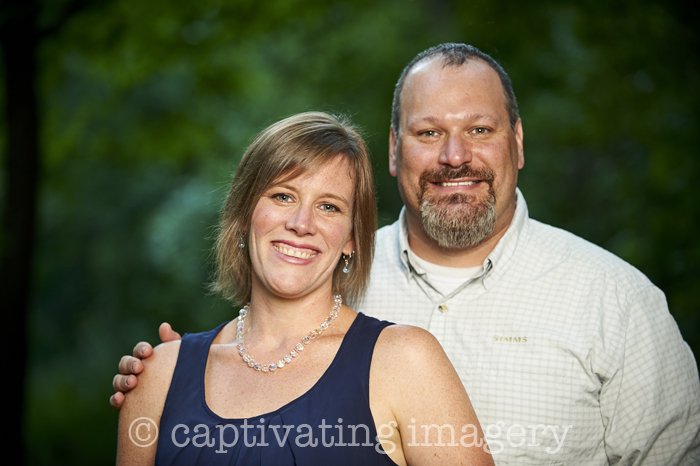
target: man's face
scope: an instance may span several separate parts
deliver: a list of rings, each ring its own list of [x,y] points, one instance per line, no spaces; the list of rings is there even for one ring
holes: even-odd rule
[[[390,172],[398,177],[399,189],[407,211],[409,230],[415,232],[415,226],[420,225],[426,234],[444,248],[471,248],[505,231],[513,218],[518,170],[524,165],[522,125],[519,119],[515,129],[511,128],[503,89],[497,73],[482,61],[474,59],[458,67],[453,66],[443,67],[442,60],[438,58],[417,65],[407,76],[401,96],[401,114],[398,134],[390,133]]]

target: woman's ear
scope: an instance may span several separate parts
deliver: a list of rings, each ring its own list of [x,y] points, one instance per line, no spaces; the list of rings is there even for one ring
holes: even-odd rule
[[[343,248],[342,253],[346,255],[346,256],[350,256],[355,250],[355,243],[352,234],[351,237]]]

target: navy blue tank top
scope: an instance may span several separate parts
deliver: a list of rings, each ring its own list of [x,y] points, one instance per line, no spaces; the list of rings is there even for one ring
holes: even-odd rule
[[[176,365],[160,422],[156,461],[156,465],[268,465],[272,466],[301,465],[395,465],[380,444],[369,404],[369,372],[374,346],[381,331],[390,324],[359,313],[347,332],[331,365],[311,389],[286,405],[272,412],[245,419],[225,419],[212,412],[205,401],[204,379],[207,360],[211,343],[226,323],[209,332],[185,335],[182,340]],[[390,432],[388,427],[380,432],[387,437]],[[383,444],[390,450],[391,444]]]

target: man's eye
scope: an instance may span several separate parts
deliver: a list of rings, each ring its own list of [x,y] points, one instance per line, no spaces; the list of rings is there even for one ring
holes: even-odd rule
[[[489,130],[486,128],[475,128],[473,131],[474,133],[479,134],[487,134]]]
[[[437,131],[429,130],[428,131],[424,131],[420,133],[421,135],[429,137],[433,137],[438,135]]]

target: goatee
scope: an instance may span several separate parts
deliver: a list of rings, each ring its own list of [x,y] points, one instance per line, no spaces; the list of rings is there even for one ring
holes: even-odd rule
[[[465,165],[459,168],[448,167],[436,172],[424,172],[420,178],[420,190],[418,199],[420,208],[422,224],[425,232],[442,247],[453,249],[465,249],[474,247],[480,244],[493,232],[496,217],[495,210],[496,197],[493,188],[493,172],[488,169],[474,169],[469,166]],[[440,197],[430,197],[426,192],[429,183],[443,182],[461,178],[468,178],[477,179],[489,186],[487,195],[484,199],[480,199],[470,194],[456,193]]]

